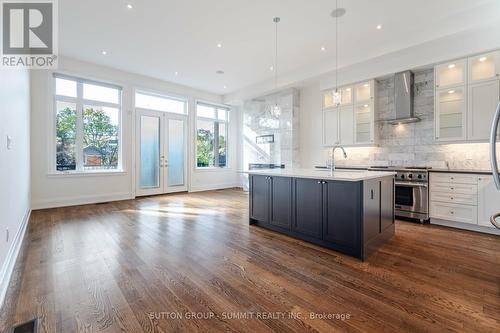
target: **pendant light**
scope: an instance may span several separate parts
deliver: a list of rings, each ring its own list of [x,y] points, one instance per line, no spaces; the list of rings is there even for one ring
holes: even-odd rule
[[[339,90],[338,89],[338,44],[339,46],[338,37],[338,18],[344,15],[346,11],[345,10],[344,8],[338,8],[338,0],[335,1],[336,5],[335,9],[331,14],[331,15],[335,20],[335,90],[333,94],[333,102],[335,106],[339,106],[341,103],[341,94]]]
[[[275,86],[275,91],[277,90],[278,86],[278,23],[280,22],[280,18],[279,17],[275,17],[274,16],[273,21],[275,24],[275,61],[274,68],[275,76],[274,80]],[[281,107],[278,102],[278,100],[279,96],[276,96],[275,103],[271,110],[272,113],[275,117],[279,117],[281,114]]]

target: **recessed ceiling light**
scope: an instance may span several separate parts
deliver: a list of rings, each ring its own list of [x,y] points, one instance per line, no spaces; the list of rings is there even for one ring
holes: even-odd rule
[[[376,28],[377,30],[381,30],[382,29],[382,25],[377,25]]]
[[[216,73],[217,74],[221,75],[225,73],[223,70],[217,70]]]
[[[176,76],[180,75],[179,74],[179,72],[175,71],[174,74]]]
[[[104,50],[100,53],[102,53],[102,55],[107,55],[107,51]]]
[[[222,48],[222,43],[217,43],[217,47],[220,48]]]
[[[323,45],[321,48],[321,51],[325,51],[326,49],[325,45],[324,47]]]
[[[133,5],[131,4],[127,4],[127,8],[130,9],[134,8],[133,7]]]
[[[225,85],[222,87],[225,89],[227,89],[227,86]]]
[[[451,64],[447,66],[449,67],[447,68],[451,69],[455,68],[456,65],[455,64]]]
[[[455,93],[455,91],[453,90],[449,90],[448,93],[451,94]]]
[[[271,65],[269,68],[270,71],[273,71],[274,69],[273,65],[272,67]]]
[[[478,61],[483,62],[487,60],[487,57],[482,57],[478,59],[480,60]]]

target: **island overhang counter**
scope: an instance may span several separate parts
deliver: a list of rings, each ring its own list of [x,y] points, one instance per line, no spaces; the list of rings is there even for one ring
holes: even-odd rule
[[[395,172],[356,170],[339,170],[335,171],[310,169],[271,169],[267,170],[259,170],[241,171],[249,175],[249,223],[340,252],[363,260],[394,235],[395,228],[394,207],[394,180]]]

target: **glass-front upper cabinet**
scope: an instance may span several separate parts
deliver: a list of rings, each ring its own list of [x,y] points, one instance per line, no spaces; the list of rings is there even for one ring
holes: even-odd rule
[[[497,51],[479,55],[472,57],[470,57],[468,62],[469,68],[469,79],[470,83],[474,83],[494,79],[500,77],[500,51]]]
[[[323,91],[323,108],[330,108],[335,106],[333,96],[334,92],[333,90]]]
[[[438,90],[436,98],[436,140],[441,141],[449,141],[465,139],[465,121],[466,99],[465,87],[458,87],[458,88]]]
[[[341,105],[349,105],[353,103],[353,88],[350,86],[346,87],[340,88],[341,98]]]
[[[440,89],[443,88],[461,85],[465,85],[466,81],[467,67],[467,59],[461,59],[436,66],[435,81],[436,79],[436,87]]]
[[[355,88],[356,93],[355,96],[355,100],[357,104],[367,102],[371,100],[373,95],[373,86],[372,81],[367,81],[356,85]]]
[[[361,104],[356,107],[355,112],[354,120],[355,134],[355,144],[368,144],[373,143],[374,119],[371,104]]]

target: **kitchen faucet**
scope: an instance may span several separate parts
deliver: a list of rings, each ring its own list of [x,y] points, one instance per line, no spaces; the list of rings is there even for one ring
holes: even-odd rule
[[[343,152],[344,158],[347,158],[348,157],[346,152],[343,146],[337,144],[333,146],[331,152],[331,166],[330,164],[331,169],[330,170],[332,174],[336,169],[335,162],[335,153],[336,149],[340,148]]]

